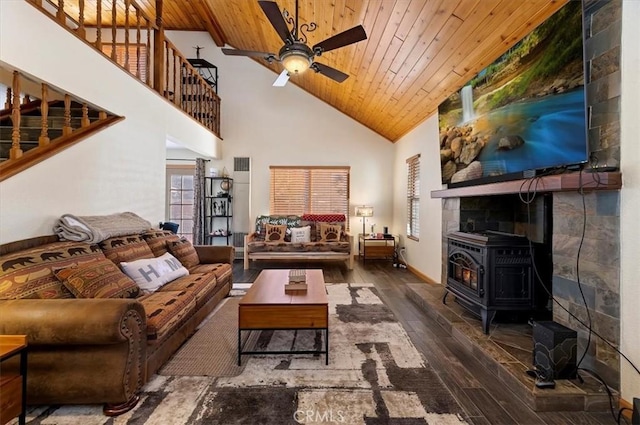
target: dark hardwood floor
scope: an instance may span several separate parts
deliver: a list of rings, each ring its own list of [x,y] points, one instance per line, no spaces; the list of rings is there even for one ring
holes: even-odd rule
[[[252,262],[249,270],[243,270],[242,261],[235,261],[233,272],[233,282],[253,282],[263,268],[322,268],[326,282],[337,283],[373,283],[384,301],[392,310],[407,332],[416,346],[457,400],[466,413],[468,422],[475,424],[521,424],[525,425],[552,424],[582,424],[587,425],[616,424],[610,412],[534,412],[506,388],[485,366],[462,347],[460,342],[452,337],[433,319],[405,295],[406,285],[412,283],[422,283],[421,279],[407,269],[393,267],[390,261],[378,261],[356,262],[353,270],[348,270],[343,263],[298,263]]]

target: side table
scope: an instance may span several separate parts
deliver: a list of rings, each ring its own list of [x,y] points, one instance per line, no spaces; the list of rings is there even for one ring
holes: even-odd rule
[[[0,425],[4,425],[17,416],[19,417],[19,424],[24,425],[26,422],[26,390],[27,368],[27,339],[26,335],[0,335]],[[18,355],[20,364],[18,373],[12,372],[6,372],[2,365],[6,361]]]
[[[396,247],[396,235],[391,235],[384,237],[373,237],[367,234],[360,233],[359,236],[358,250],[359,256],[365,263],[367,259],[379,258],[388,259],[393,259]]]

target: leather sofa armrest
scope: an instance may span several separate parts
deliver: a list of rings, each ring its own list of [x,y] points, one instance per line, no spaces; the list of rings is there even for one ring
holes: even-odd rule
[[[48,300],[36,299],[0,300],[0,334],[28,334],[28,345],[73,345],[90,344],[95,345],[118,344],[126,341],[132,337],[142,339],[146,338],[146,316],[143,306],[134,299],[52,299]],[[133,319],[137,330],[130,329]],[[141,345],[145,345],[146,341],[141,341]]]
[[[221,246],[201,245],[197,245],[195,248],[201,264],[227,263],[232,265],[235,257],[235,248],[232,246]]]

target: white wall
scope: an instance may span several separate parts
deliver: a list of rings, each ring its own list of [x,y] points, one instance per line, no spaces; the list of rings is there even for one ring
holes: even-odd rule
[[[212,161],[211,166],[222,170],[225,166],[230,174],[233,169],[233,157],[251,157],[251,187],[250,216],[269,213],[269,165],[345,165],[351,167],[351,215],[355,205],[367,204],[374,206],[376,230],[381,232],[383,226],[388,226],[392,232],[399,233],[402,229],[392,227],[393,167],[394,144],[294,85],[291,80],[285,87],[271,87],[278,74],[248,58],[225,56],[213,43],[209,35],[203,32],[167,32],[168,38],[188,57],[195,57],[194,45],[202,46],[201,57],[218,66],[219,91],[222,101],[221,131],[223,139],[221,161]],[[352,234],[360,233],[363,225],[357,218],[351,217]],[[327,78],[318,74],[314,78]]]
[[[640,273],[640,243],[640,223],[638,219],[638,211],[640,211],[640,145],[637,138],[640,133],[640,123],[638,119],[638,110],[640,110],[640,82],[637,77],[640,70],[640,51],[636,41],[640,39],[640,3],[636,0],[624,0],[622,8],[621,93],[621,170],[623,178],[623,187],[621,193],[621,282],[620,295],[621,351],[635,363],[636,367],[640,368],[640,309],[638,305],[640,298],[640,284],[638,280]],[[631,402],[634,397],[640,397],[640,375],[625,360],[621,359],[621,384],[622,398]]]
[[[442,266],[442,200],[430,198],[430,191],[441,188],[438,117],[436,113],[395,143],[394,180],[394,228],[401,229],[402,239],[402,244],[405,248],[406,261],[414,268],[436,282],[440,282]],[[407,168],[406,159],[420,153],[420,233],[419,242],[406,238],[407,197]]]
[[[80,215],[95,215],[126,211],[133,211],[154,223],[164,219],[165,141],[169,138],[178,141],[187,148],[206,156],[216,156],[218,140],[189,117],[117,67],[46,16],[24,1],[0,1],[0,66],[15,68],[24,73],[43,80],[92,104],[126,118],[125,120],[47,160],[15,176],[0,183],[0,243],[50,233],[57,217],[65,213]]]

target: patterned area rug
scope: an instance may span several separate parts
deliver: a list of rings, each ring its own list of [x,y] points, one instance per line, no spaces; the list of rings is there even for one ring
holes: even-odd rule
[[[28,423],[48,425],[141,424],[153,425],[212,424],[346,424],[350,425],[415,424],[464,424],[462,409],[412,343],[401,325],[379,298],[372,284],[328,284],[330,325],[329,365],[325,365],[325,355],[257,355],[244,357],[245,368],[240,375],[231,377],[177,376],[155,375],[145,387],[139,405],[127,414],[114,418],[106,418],[101,413],[101,406],[40,407],[32,410],[28,417]],[[262,332],[256,344],[267,350],[314,347],[324,343],[314,331]]]

